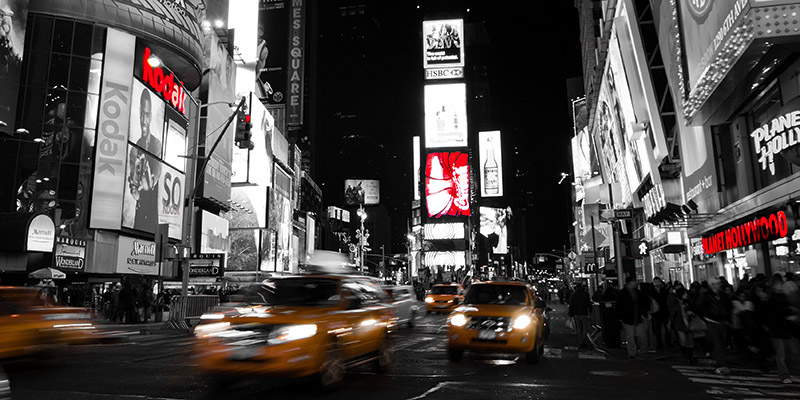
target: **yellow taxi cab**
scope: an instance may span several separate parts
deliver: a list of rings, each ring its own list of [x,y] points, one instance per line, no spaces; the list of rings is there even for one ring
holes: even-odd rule
[[[433,312],[449,312],[459,305],[463,298],[463,289],[461,285],[457,284],[438,284],[433,286],[428,294],[425,298],[426,310],[426,314]]]
[[[529,286],[522,282],[487,281],[472,284],[466,292],[463,304],[456,308],[448,317],[448,354],[451,361],[459,361],[463,356],[465,350],[496,353],[523,353],[529,363],[537,363],[544,349],[543,341],[544,321],[542,314],[544,305],[536,297]]]
[[[9,359],[35,355],[47,349],[62,345],[78,344],[91,339],[95,328],[91,321],[91,315],[86,309],[71,307],[56,307],[46,306],[38,290],[34,288],[2,286],[0,290],[0,359]]]
[[[236,295],[237,304],[227,303],[211,313],[203,315],[200,323],[195,329],[197,355],[200,368],[216,379],[216,384],[226,385],[243,376],[287,378],[313,376],[323,389],[333,388],[341,382],[347,369],[370,363],[375,372],[383,372],[392,366],[394,355],[394,337],[397,327],[396,316],[392,308],[385,304],[386,294],[373,279],[357,276],[317,275],[294,275],[285,277],[274,278]]]

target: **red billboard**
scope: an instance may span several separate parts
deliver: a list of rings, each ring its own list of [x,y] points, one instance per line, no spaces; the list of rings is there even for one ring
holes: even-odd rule
[[[456,152],[439,152],[427,154],[425,181],[426,201],[429,217],[436,218],[447,216],[457,217],[462,216],[470,216],[470,197],[468,153]]]

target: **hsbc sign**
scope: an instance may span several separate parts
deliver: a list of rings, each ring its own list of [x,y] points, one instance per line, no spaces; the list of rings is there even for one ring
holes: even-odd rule
[[[459,79],[464,77],[464,72],[462,67],[454,67],[450,68],[433,68],[425,69],[425,80],[444,79]]]

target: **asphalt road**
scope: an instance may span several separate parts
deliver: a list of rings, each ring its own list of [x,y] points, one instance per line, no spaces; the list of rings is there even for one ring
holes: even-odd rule
[[[575,340],[564,328],[564,308],[558,305],[552,321],[553,331],[546,347],[546,357],[537,365],[528,365],[523,358],[512,355],[481,355],[468,352],[460,363],[449,362],[446,354],[445,317],[441,315],[424,316],[415,329],[402,329],[397,345],[396,364],[392,372],[377,376],[366,369],[350,372],[340,390],[322,397],[329,399],[378,399],[382,400],[477,399],[672,399],[747,398],[800,398],[800,382],[785,386],[777,382],[777,376],[747,369],[734,369],[734,376],[726,378],[715,376],[711,366],[686,366],[667,354],[654,354],[651,360],[629,361],[623,357],[595,352],[580,352],[573,347]],[[135,334],[125,343],[87,346],[71,349],[70,353],[42,367],[12,366],[9,371],[14,399],[90,399],[254,399],[258,398],[307,399],[321,398],[318,392],[311,389],[308,381],[250,379],[236,384],[223,393],[213,391],[209,381],[196,368],[191,349],[192,337],[160,334]]]

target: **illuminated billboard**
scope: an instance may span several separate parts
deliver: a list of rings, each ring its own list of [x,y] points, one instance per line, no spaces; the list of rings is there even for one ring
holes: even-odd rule
[[[428,267],[434,266],[451,267],[457,268],[466,266],[466,259],[465,252],[461,251],[438,251],[430,252],[424,252],[425,260],[425,265]]]
[[[463,20],[459,19],[445,20],[423,21],[423,27],[424,53],[423,57],[424,63],[424,68],[449,67],[464,67],[464,46],[463,42],[464,34]]]
[[[380,182],[376,180],[349,179],[345,181],[345,204],[350,205],[357,205],[361,204],[368,205],[376,205],[380,203]]]
[[[200,254],[224,254],[228,252],[229,246],[229,221],[214,214],[201,210],[201,227]]]
[[[0,76],[0,93],[4,93],[0,98],[0,119],[3,131],[9,132],[14,130],[17,104],[17,96],[20,77],[22,70],[22,58],[24,49],[26,24],[27,20],[28,0],[2,0],[0,4],[4,10],[2,14],[4,31],[2,35],[3,41],[3,56],[0,60],[0,71],[4,71]]]
[[[503,197],[503,174],[502,151],[500,131],[489,131],[487,132],[479,132],[479,149],[480,155],[479,170],[481,181],[481,197]]]
[[[256,53],[258,58],[256,64],[256,92],[259,98],[266,103],[272,105],[285,105],[287,96],[286,85],[286,76],[288,56],[287,39],[289,18],[285,1],[281,0],[259,1],[258,20],[258,31]]]
[[[466,84],[448,84],[426,85],[424,89],[425,125],[425,148],[451,147],[467,147],[467,141]]]
[[[429,217],[436,218],[447,216],[470,216],[470,197],[468,153],[457,152],[443,152],[431,153],[427,155],[425,180],[426,202]]]
[[[508,253],[508,228],[507,224],[509,216],[506,209],[487,207],[480,207],[480,233],[488,238],[493,244],[494,238],[492,235],[496,235],[497,239],[497,244],[493,248],[493,253],[498,254],[504,254]]]
[[[437,240],[460,239],[465,239],[465,223],[436,223],[432,224],[424,224],[424,235],[425,239]]]

